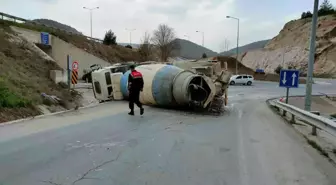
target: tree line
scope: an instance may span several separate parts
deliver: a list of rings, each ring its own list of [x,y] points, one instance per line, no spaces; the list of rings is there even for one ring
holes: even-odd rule
[[[152,36],[149,32],[145,32],[141,40],[141,43],[138,49],[139,54],[141,58],[140,60],[142,61],[146,61],[153,60],[155,57],[161,61],[167,61],[168,57],[172,56],[174,51],[181,49],[179,44],[176,40],[176,35],[174,29],[165,24],[160,24],[157,28],[157,29],[153,31]],[[103,40],[103,44],[111,46],[116,45],[117,45],[117,39],[116,35],[111,31],[113,30],[110,30],[106,32]],[[132,49],[132,46],[128,45],[127,44],[126,48]]]
[[[331,14],[336,15],[336,8],[331,4],[329,0],[324,0],[320,6],[318,12],[318,16],[333,15]],[[309,11],[305,12],[304,11],[301,15],[301,19],[310,18],[314,15]]]

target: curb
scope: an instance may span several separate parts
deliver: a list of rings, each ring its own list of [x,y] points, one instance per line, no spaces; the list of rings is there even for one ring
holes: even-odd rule
[[[38,119],[39,119],[50,116],[59,115],[63,114],[77,111],[81,110],[95,107],[105,104],[106,102],[102,103],[96,104],[95,105],[83,106],[85,107],[80,107],[76,110],[74,109],[68,110],[52,113],[39,115],[34,117],[29,117],[21,119],[11,121],[0,123],[0,127],[2,126],[18,123],[22,122],[27,121]]]

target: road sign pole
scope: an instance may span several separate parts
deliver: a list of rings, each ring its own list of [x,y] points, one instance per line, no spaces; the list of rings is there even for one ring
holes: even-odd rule
[[[306,111],[310,111],[311,109],[311,97],[312,91],[313,73],[313,69],[315,54],[315,48],[316,34],[318,14],[318,8],[319,0],[315,0],[314,3],[314,10],[313,14],[311,30],[310,41],[310,46],[309,55],[308,68],[306,82],[306,88],[305,105],[305,109]]]
[[[285,100],[286,104],[288,104],[289,92],[289,88],[287,86],[286,91],[286,102]]]
[[[70,78],[71,80],[70,74],[71,76],[70,65],[70,57],[71,56],[67,55],[67,75],[68,87],[70,91],[71,85],[71,81]]]

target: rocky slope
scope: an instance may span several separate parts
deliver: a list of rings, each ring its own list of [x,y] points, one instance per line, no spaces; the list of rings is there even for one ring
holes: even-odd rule
[[[258,41],[244,45],[238,48],[239,49],[238,52],[241,53],[245,53],[245,52],[257,49],[264,48],[266,44],[271,40],[269,39],[265,40]],[[221,52],[219,55],[222,56],[235,56],[236,54],[236,48],[233,48],[228,51]]]
[[[305,18],[307,19],[296,20],[288,22],[276,37],[275,37],[262,49],[251,51],[244,53],[241,60],[243,64],[252,69],[261,68],[265,70],[265,72],[274,73],[274,70],[280,65],[285,68],[290,66],[301,70],[302,75],[306,73],[308,64],[309,43],[309,39],[311,27],[311,18]],[[316,42],[316,49],[314,69],[314,76],[336,77],[336,17],[331,15],[327,16],[319,17]]]

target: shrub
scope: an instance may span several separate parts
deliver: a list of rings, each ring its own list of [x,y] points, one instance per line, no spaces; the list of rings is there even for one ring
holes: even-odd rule
[[[133,49],[132,48],[132,46],[130,45],[126,45],[125,48]]]
[[[31,105],[31,101],[26,100],[20,96],[12,92],[7,88],[5,83],[4,80],[0,79],[0,108],[11,108],[26,107],[30,105]]]
[[[108,45],[117,45],[116,38],[115,34],[113,34],[115,33],[111,31],[113,30],[108,30],[105,35],[104,37],[103,44]]]
[[[280,74],[280,70],[281,71],[283,67],[280,65],[273,71],[277,74]]]

